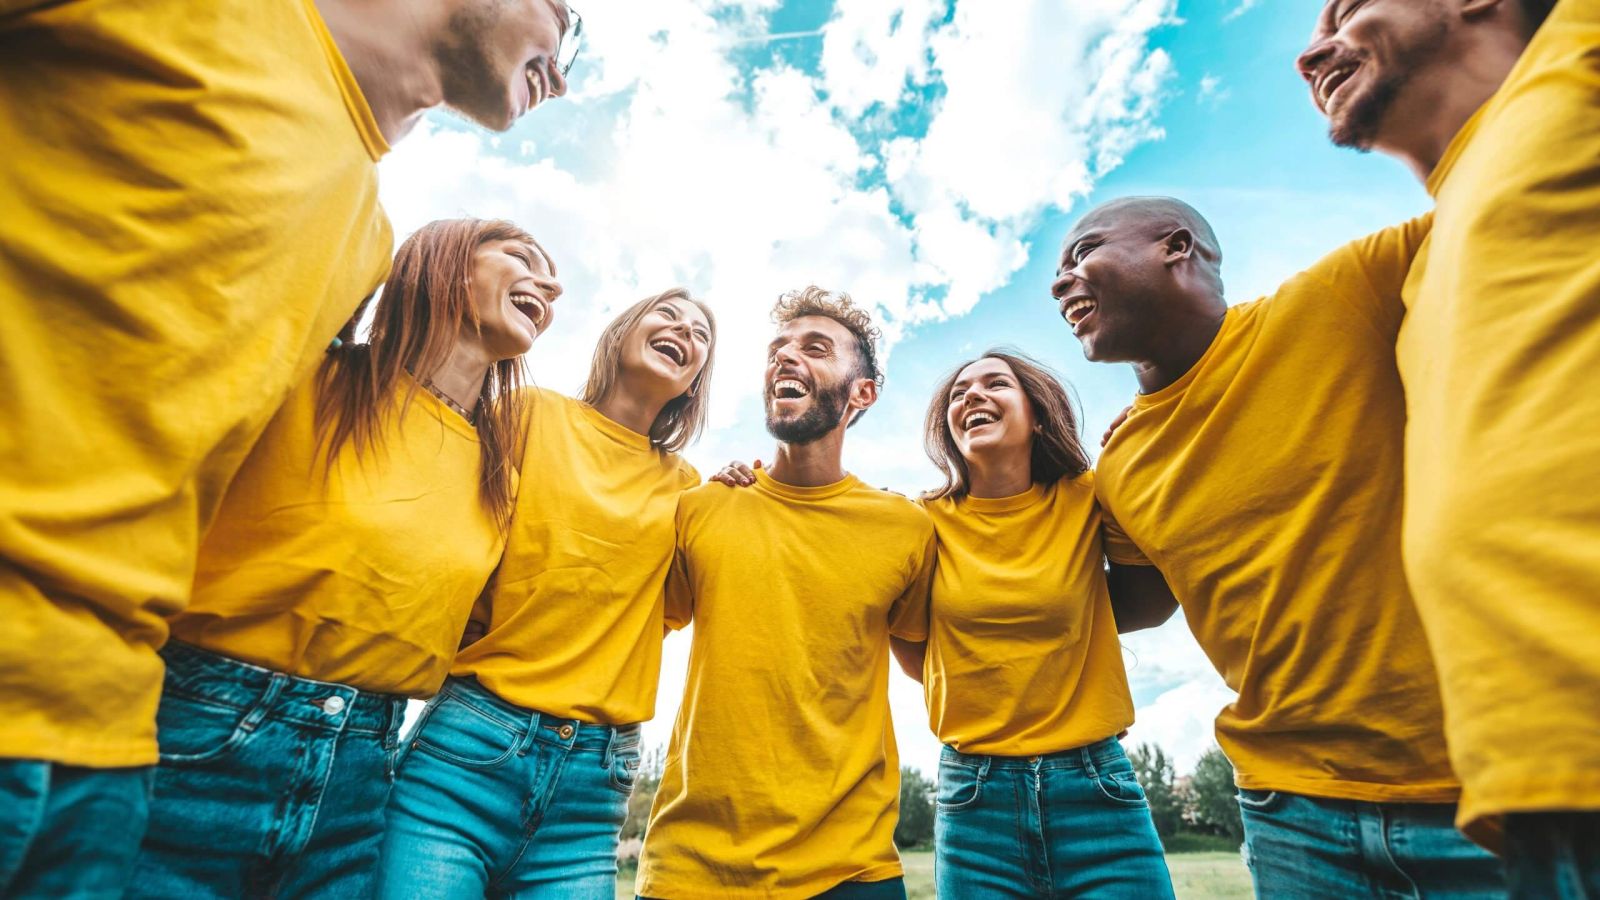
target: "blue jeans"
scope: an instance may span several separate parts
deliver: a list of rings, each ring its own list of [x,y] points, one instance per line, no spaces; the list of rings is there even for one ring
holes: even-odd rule
[[[1499,898],[1507,896],[1505,869],[1497,858],[1474,844],[1454,828],[1455,804],[1377,803],[1312,797],[1285,792],[1240,789],[1239,798],[1245,832],[1245,852],[1258,898],[1372,897],[1377,898]]]
[[[152,767],[93,769],[36,760],[0,759],[0,898],[118,898],[128,879],[146,822]]]
[[[159,761],[149,827],[130,885],[128,897],[360,897],[372,892],[404,699],[281,674],[174,642],[161,651],[168,668],[158,714]]]
[[[548,897],[563,900],[610,900],[615,896],[618,838],[640,762],[640,738],[638,725],[614,727],[556,718],[507,703],[471,680],[450,679],[423,713],[405,753],[389,808],[380,882],[380,896],[394,898]]]
[[[955,898],[1108,897],[1173,898],[1173,888],[1146,797],[1118,740],[1109,738],[1084,747],[1031,758],[967,755],[947,746],[943,749],[938,778],[935,825],[935,875],[937,896]]]
[[[815,900],[904,900],[907,896],[902,876],[873,882],[844,882],[816,896]],[[645,898],[636,894],[636,900],[656,900],[656,898]]]
[[[1506,816],[1505,840],[1508,874],[1512,896],[1521,900],[1582,900],[1600,897],[1600,812],[1560,812],[1516,814]]]

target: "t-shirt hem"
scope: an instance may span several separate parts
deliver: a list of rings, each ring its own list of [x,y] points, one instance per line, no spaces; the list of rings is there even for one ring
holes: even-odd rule
[[[903,876],[903,867],[897,863],[871,867],[840,879],[817,879],[807,884],[779,890],[761,887],[737,888],[718,883],[694,883],[675,881],[671,879],[648,879],[642,876],[635,884],[635,895],[663,900],[696,900],[716,898],[762,898],[766,900],[807,900],[847,882],[878,882]]]
[[[0,759],[13,760],[35,760],[57,764],[95,768],[124,768],[155,765],[159,760],[159,752],[155,740],[110,742],[39,738],[19,735],[0,735]]]
[[[1586,773],[1565,777],[1543,770],[1537,773],[1497,775],[1478,780],[1481,787],[1468,789],[1464,792],[1456,821],[1457,826],[1470,838],[1489,849],[1498,851],[1502,841],[1503,819],[1506,814],[1561,811],[1566,812],[1600,812],[1600,773]]]
[[[1456,803],[1460,799],[1461,787],[1457,782],[1440,782],[1404,784],[1389,784],[1365,782],[1246,776],[1242,774],[1235,779],[1240,788],[1261,791],[1278,791],[1314,797],[1369,802]]]

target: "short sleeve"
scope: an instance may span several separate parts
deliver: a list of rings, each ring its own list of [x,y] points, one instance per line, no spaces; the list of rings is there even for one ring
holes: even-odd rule
[[[684,555],[680,546],[675,550],[665,589],[665,613],[664,620],[667,627],[677,631],[685,628],[692,621],[694,608],[692,587],[689,579]]]
[[[1102,533],[1104,553],[1109,562],[1122,565],[1149,566],[1155,565],[1127,535],[1113,517],[1102,508]]]
[[[910,641],[927,641],[932,580],[937,552],[937,540],[930,521],[926,541],[918,558],[913,561],[913,576],[904,591],[890,608],[889,629],[893,636]]]
[[[1362,237],[1335,250],[1312,268],[1327,286],[1327,296],[1364,316],[1389,338],[1396,336],[1405,313],[1402,291],[1416,255],[1431,231],[1434,213],[1429,213]]]

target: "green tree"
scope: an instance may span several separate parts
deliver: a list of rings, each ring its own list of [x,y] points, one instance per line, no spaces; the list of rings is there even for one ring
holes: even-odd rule
[[[901,767],[900,816],[894,834],[894,842],[902,850],[925,848],[931,845],[933,840],[935,784],[919,770],[911,767]]]
[[[1182,807],[1176,788],[1176,776],[1173,764],[1160,747],[1147,744],[1141,744],[1128,755],[1149,803],[1152,817],[1159,836],[1165,838],[1175,835],[1181,822]]]
[[[1219,747],[1213,746],[1199,758],[1190,783],[1193,793],[1194,817],[1196,824],[1237,841],[1243,840],[1243,824],[1237,798],[1233,766]]]

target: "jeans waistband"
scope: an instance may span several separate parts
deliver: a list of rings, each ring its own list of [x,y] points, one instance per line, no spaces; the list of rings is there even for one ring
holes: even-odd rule
[[[1109,737],[1084,746],[1035,756],[1017,757],[963,753],[948,745],[942,748],[941,761],[989,769],[1078,768],[1094,771],[1127,758],[1117,737]]]
[[[448,696],[469,706],[519,735],[533,735],[536,740],[554,744],[565,744],[575,749],[594,749],[608,752],[636,746],[640,743],[640,725],[636,723],[616,726],[553,716],[547,713],[521,707],[504,700],[472,678],[449,677],[440,692],[440,697]]]
[[[404,715],[405,697],[365,691],[346,685],[297,677],[227,657],[182,642],[170,641],[160,651],[166,663],[166,689],[241,710],[261,709],[265,716],[315,728],[346,732],[397,733]]]

